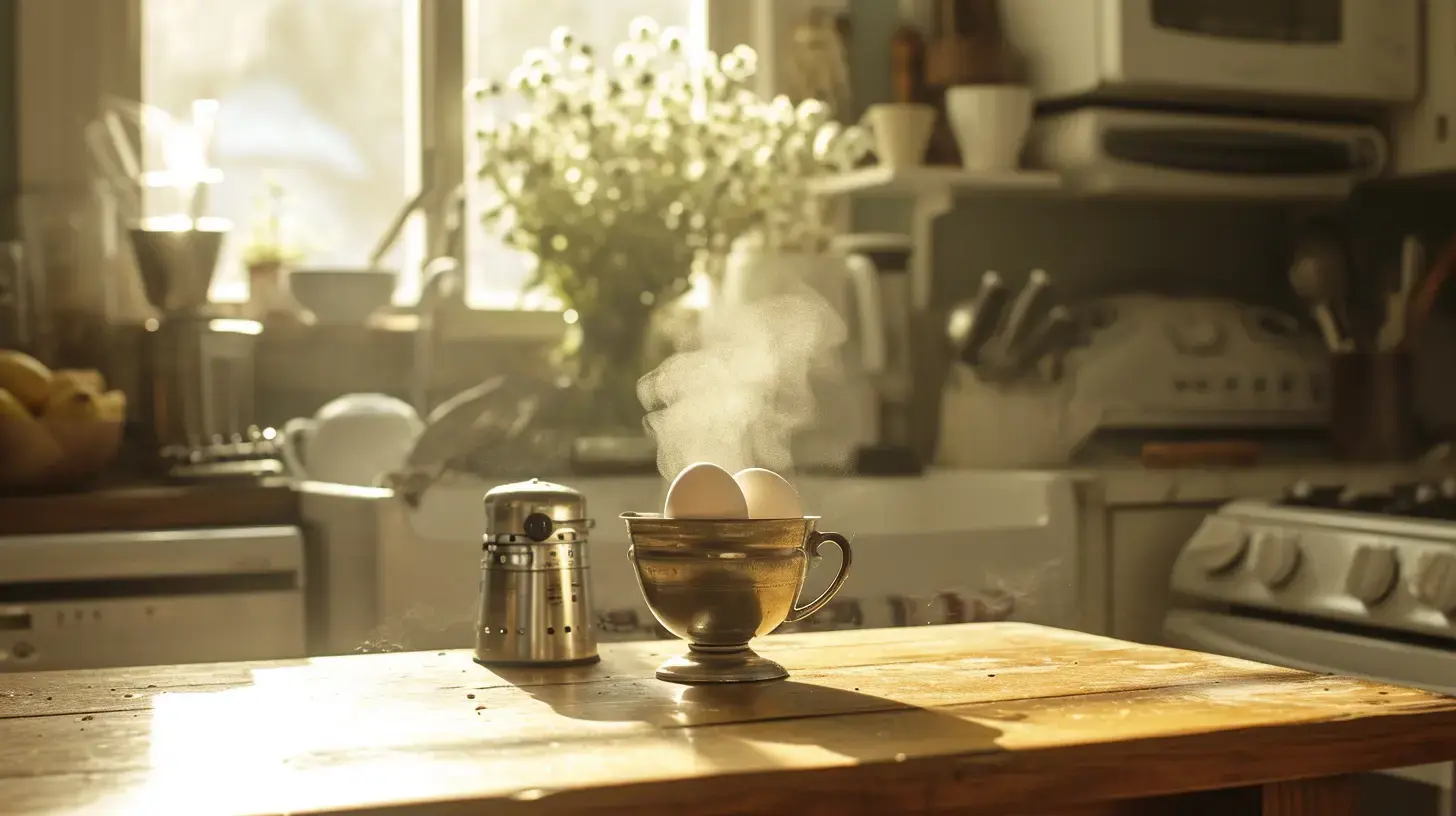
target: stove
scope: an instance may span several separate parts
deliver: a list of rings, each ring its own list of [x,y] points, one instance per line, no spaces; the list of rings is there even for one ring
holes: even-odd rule
[[[1355,492],[1336,485],[1297,484],[1275,501],[1238,500],[1209,515],[1180,551],[1170,576],[1174,603],[1164,622],[1164,638],[1172,645],[1322,673],[1350,675],[1456,695],[1456,480],[1405,484],[1379,492]],[[1412,803],[1390,812],[1452,816],[1453,778],[1451,764],[1393,771],[1399,782],[1411,786]]]
[[[1425,646],[1456,650],[1456,479],[1441,484],[1404,484],[1384,493],[1353,493],[1334,486],[1296,485],[1282,501],[1234,501],[1208,517],[1184,548],[1173,566],[1173,593],[1241,616],[1314,626],[1332,631],[1409,641]],[[1456,693],[1455,671],[1439,679],[1450,693]]]

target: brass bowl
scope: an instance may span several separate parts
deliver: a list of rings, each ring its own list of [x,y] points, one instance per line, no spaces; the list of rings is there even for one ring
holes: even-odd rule
[[[801,621],[827,604],[844,584],[852,561],[851,545],[842,534],[816,531],[817,517],[741,520],[667,519],[660,516],[623,513],[632,544],[628,552],[649,609],[666,629],[689,643],[688,653],[665,661],[656,671],[658,679],[686,683],[741,682],[787,678],[785,668],[754,653],[747,644],[752,638],[769,633],[783,623]],[[803,606],[796,606],[811,559],[825,540],[837,544],[843,559],[836,578],[820,597]]]

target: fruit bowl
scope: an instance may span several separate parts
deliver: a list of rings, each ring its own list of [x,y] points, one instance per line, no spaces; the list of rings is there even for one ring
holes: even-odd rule
[[[101,474],[115,458],[120,448],[124,423],[97,418],[93,419],[42,421],[0,415],[0,490],[27,490],[81,486]]]
[[[120,391],[106,391],[102,376],[96,371],[51,371],[29,356],[11,350],[0,350],[0,492],[77,487],[100,475],[115,458],[120,450],[126,410],[126,395]]]

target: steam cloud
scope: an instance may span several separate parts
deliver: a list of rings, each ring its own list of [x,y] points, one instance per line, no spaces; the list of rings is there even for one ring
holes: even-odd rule
[[[658,471],[669,480],[694,461],[712,462],[732,472],[747,467],[765,467],[783,473],[792,472],[791,437],[815,418],[815,404],[811,387],[811,373],[834,372],[838,358],[834,352],[847,340],[847,327],[831,304],[809,285],[785,275],[772,295],[740,304],[716,305],[703,316],[698,347],[675,354],[638,382],[638,397],[648,414],[644,422],[657,443]]]

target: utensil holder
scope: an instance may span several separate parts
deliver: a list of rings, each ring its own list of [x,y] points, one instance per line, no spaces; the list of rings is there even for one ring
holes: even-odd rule
[[[1335,353],[1331,357],[1331,407],[1330,432],[1336,455],[1347,461],[1397,461],[1411,459],[1420,453],[1421,442],[1415,420],[1413,396],[1413,363],[1408,351]]]

